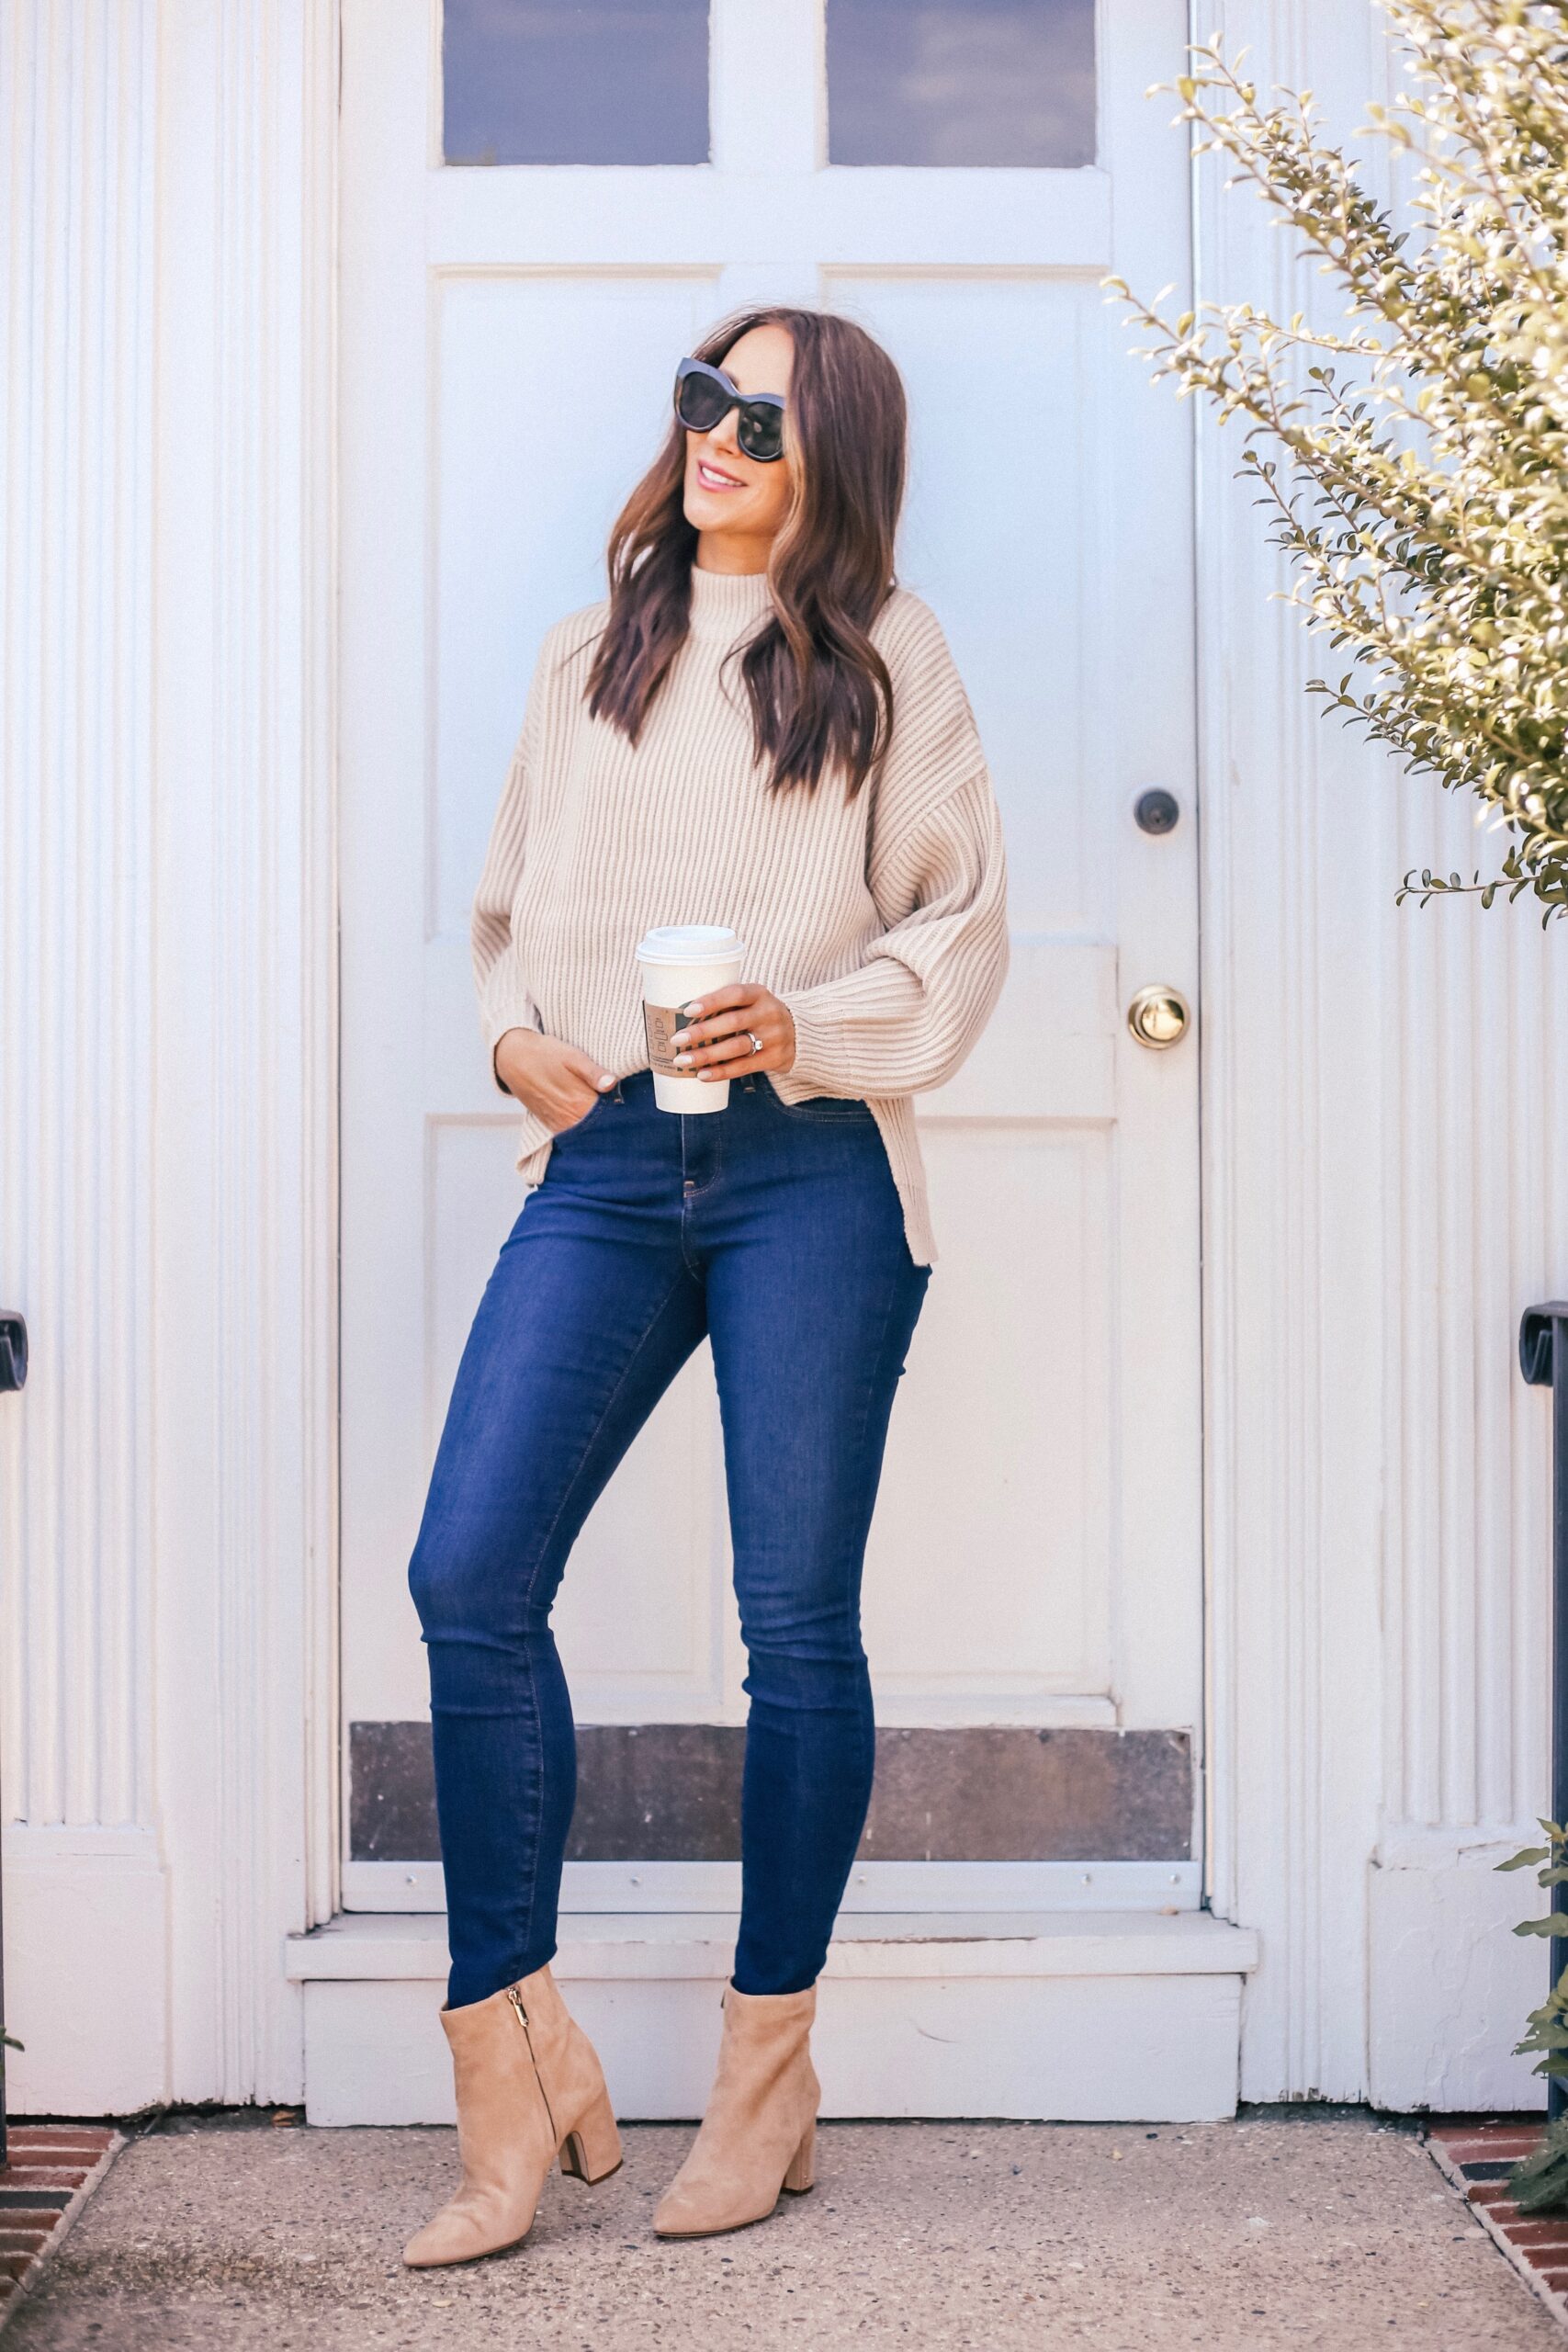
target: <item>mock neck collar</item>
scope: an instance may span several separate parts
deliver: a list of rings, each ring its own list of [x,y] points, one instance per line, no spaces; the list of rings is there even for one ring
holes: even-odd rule
[[[691,627],[693,635],[733,637],[761,619],[773,607],[766,572],[733,574],[703,571],[694,563],[691,571]]]

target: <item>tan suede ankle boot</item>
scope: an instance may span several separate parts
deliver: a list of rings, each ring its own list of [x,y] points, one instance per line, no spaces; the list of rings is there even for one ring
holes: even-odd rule
[[[820,2093],[807,2046],[816,2007],[816,1987],[786,1996],[747,1996],[729,1984],[725,1990],[722,2041],[715,2084],[696,2141],[655,2212],[654,2228],[661,2237],[692,2237],[731,2231],[763,2219],[774,2210],[782,2189],[802,2194],[812,2187],[816,2118]]]
[[[466,2262],[519,2242],[531,2227],[543,2183],[558,2153],[562,2170],[590,2184],[606,2177],[621,2165],[620,2143],[599,2059],[587,2037],[571,2019],[547,1966],[485,2000],[440,2013],[454,2060],[462,2183],[456,2196],[404,2247],[403,2261],[412,2267]]]

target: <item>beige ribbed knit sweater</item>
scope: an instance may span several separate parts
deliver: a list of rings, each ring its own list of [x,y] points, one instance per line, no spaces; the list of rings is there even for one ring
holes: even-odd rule
[[[586,710],[583,690],[606,605],[572,614],[546,636],[474,902],[471,937],[484,1035],[491,1051],[507,1028],[530,1025],[578,1046],[619,1078],[648,1066],[635,945],[653,924],[725,923],[738,930],[748,949],[744,975],[781,997],[795,1022],[796,1060],[769,1080],[787,1103],[816,1094],[864,1098],[884,1138],[916,1262],[935,1258],[911,1094],[943,1082],[964,1060],[995,1004],[1008,962],[1004,852],[999,820],[968,702],[934,615],[914,594],[895,591],[872,630],[894,681],[894,729],[880,765],[853,800],[830,773],[815,790],[772,791],[753,753],[749,704],[730,650],[751,635],[771,609],[765,576],[694,572],[691,631],[649,713],[637,745]],[[531,1184],[545,1174],[552,1131],[525,1109],[516,1166]]]

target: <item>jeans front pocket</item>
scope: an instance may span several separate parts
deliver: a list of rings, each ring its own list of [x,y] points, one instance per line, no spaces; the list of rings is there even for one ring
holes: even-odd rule
[[[597,1095],[581,1116],[558,1129],[550,1131],[552,1143],[581,1134],[595,1118],[605,1103],[615,1100],[615,1091],[612,1089]]]

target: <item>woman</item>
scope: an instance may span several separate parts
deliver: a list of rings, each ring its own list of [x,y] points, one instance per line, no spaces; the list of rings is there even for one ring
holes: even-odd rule
[[[1004,858],[998,816],[970,709],[934,617],[894,582],[894,542],[905,477],[906,407],[896,368],[863,329],[829,313],[767,308],[722,324],[681,368],[671,436],[618,519],[609,547],[610,599],[559,624],[545,639],[475,902],[471,937],[495,1080],[523,1106],[520,1170],[534,1184],[480,1302],[457,1379],[410,1574],[427,1647],[452,1964],[444,2023],[454,2055],[463,2185],[404,2253],[416,2267],[471,2259],[524,2236],[550,2163],[594,2181],[621,2161],[600,2064],[550,1976],[562,1856],[575,1793],[575,1736],[548,1614],[569,1553],[594,1499],[682,1363],[708,1335],[718,1385],[750,1707],[742,1791],[742,1911],[715,2088],[694,2145],[654,2216],[664,2236],[738,2228],[810,2184],[818,2086],[807,2049],[817,1983],[870,1800],[874,1736],[858,1590],[889,1413],[933,1260],[910,1097],[954,1071],[991,1011],[1006,967]],[[752,976],[682,1008],[681,1068],[731,1087],[724,1111],[685,1117],[655,1107],[633,950],[649,927],[728,924],[746,943]]]

